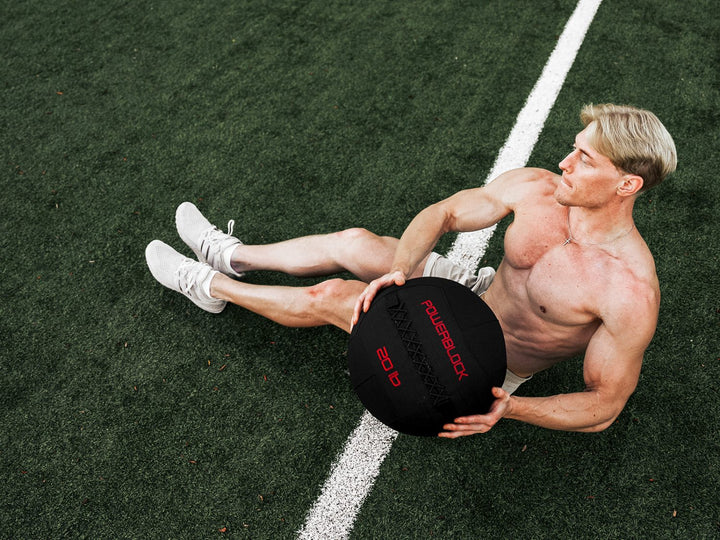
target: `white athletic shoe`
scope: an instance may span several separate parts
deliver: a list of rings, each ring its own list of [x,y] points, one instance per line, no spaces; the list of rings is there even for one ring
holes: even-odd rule
[[[200,262],[208,263],[212,268],[229,276],[238,278],[243,276],[243,274],[235,272],[230,263],[231,254],[237,246],[243,243],[232,235],[234,220],[228,221],[228,233],[224,233],[208,221],[192,202],[184,202],[176,209],[176,227],[181,238],[193,251]]]
[[[145,253],[148,266],[155,279],[163,285],[186,296],[199,307],[211,313],[220,313],[226,306],[227,302],[209,296],[209,285],[214,275],[218,273],[207,264],[185,257],[160,240],[154,240],[147,247]]]

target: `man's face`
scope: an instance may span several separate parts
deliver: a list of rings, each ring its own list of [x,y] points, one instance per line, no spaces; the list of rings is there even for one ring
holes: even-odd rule
[[[614,197],[623,179],[623,173],[605,156],[596,151],[588,142],[587,137],[590,130],[595,129],[592,123],[576,136],[573,151],[560,162],[559,167],[562,171],[562,176],[554,195],[559,203],[566,206],[601,207]]]

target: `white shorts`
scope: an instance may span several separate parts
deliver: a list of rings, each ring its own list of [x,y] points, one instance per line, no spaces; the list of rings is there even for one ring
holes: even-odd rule
[[[520,386],[522,384],[526,382],[532,378],[532,375],[528,377],[521,377],[517,375],[508,369],[506,369],[506,377],[501,389],[505,390],[509,394],[513,394]]]
[[[481,268],[477,273],[473,273],[465,268],[434,252],[430,254],[422,274],[425,277],[438,277],[453,280],[467,287],[480,296],[488,289],[495,276],[495,270],[490,267]]]

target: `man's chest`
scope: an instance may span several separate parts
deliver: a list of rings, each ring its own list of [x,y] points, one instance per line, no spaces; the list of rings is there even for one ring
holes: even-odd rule
[[[508,230],[505,240],[505,262],[511,275],[509,281],[513,283],[514,295],[527,298],[529,308],[535,315],[548,322],[566,326],[590,324],[597,320],[597,299],[607,285],[607,273],[602,256],[595,260],[587,250],[571,242],[566,244],[567,230],[560,217],[551,215],[541,220],[536,219],[533,224],[516,220]]]
[[[532,267],[525,271],[525,291],[531,308],[546,321],[566,326],[589,324],[597,320],[596,299],[600,289],[604,287],[602,276],[589,269],[585,263],[571,253],[576,247],[569,245],[550,249],[538,259]]]

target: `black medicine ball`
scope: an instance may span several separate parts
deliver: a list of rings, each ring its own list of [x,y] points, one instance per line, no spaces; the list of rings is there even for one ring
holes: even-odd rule
[[[495,316],[485,302],[469,289],[453,281],[431,277],[408,280],[405,285],[386,288],[377,295],[367,313],[362,314],[350,337],[348,354],[351,383],[360,400],[370,413],[383,423],[400,432],[413,435],[437,435],[445,424],[460,416],[486,413],[494,400],[490,388],[503,385],[506,372],[506,354],[503,333]]]

